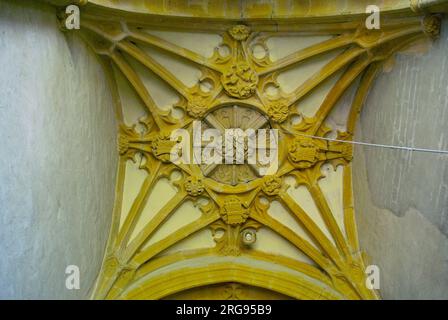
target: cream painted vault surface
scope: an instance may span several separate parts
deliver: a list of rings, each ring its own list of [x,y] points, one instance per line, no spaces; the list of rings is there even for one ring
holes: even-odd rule
[[[115,121],[111,106],[111,98],[101,67],[96,58],[79,38],[64,34],[59,31],[54,8],[35,1],[0,1],[0,136],[2,141],[0,151],[0,298],[38,299],[83,299],[87,298],[99,270],[106,243],[114,197],[116,162]],[[71,291],[65,288],[66,265],[78,265],[81,273],[80,289]]]
[[[429,46],[427,27],[417,18],[410,18],[401,24],[388,26],[384,35],[358,32],[356,23],[344,24],[344,37],[332,29],[305,35],[294,32],[254,32],[239,25],[213,25],[214,30],[185,31],[129,23],[99,22],[92,17],[82,20],[82,37],[57,30],[54,8],[29,1],[0,1],[0,62],[3,68],[0,78],[0,133],[6,137],[0,160],[0,249],[7,254],[0,262],[0,297],[9,298],[324,298],[378,298],[377,292],[364,289],[364,248],[381,268],[381,293],[384,298],[446,298],[446,190],[443,176],[427,178],[430,200],[419,192],[421,177],[426,176],[425,155],[420,160],[382,151],[357,149],[354,179],[361,249],[358,244],[351,192],[351,148],[331,143],[320,145],[322,163],[304,171],[289,145],[304,148],[303,141],[289,137],[288,130],[350,140],[361,99],[353,97],[363,75],[367,84],[390,63],[389,56],[419,38],[418,52]],[[443,120],[447,78],[438,74],[446,68],[446,34],[424,58],[399,57],[391,72],[380,76],[380,83],[369,95],[357,138],[382,143],[422,144],[426,147],[445,148],[442,119],[436,127],[423,109],[434,108]],[[188,127],[190,119],[200,119],[204,125],[232,128],[253,121],[283,130],[288,145],[283,145],[283,156],[301,170],[265,180],[249,170],[217,168],[184,169],[168,165],[163,153],[164,137],[155,128],[172,128],[180,123]],[[407,140],[406,132],[415,130],[414,115],[421,114],[422,127],[433,126],[434,145],[414,137]],[[65,265],[75,264],[81,267],[81,291],[65,290]],[[252,89],[234,87],[232,74],[226,83],[224,73],[231,69],[251,74],[245,81]],[[410,183],[398,184],[407,172],[394,176],[401,168],[399,161],[416,166]],[[248,230],[257,236],[254,244],[243,243],[241,232]],[[430,270],[422,263],[423,252],[434,261]],[[396,121],[407,122],[397,129],[404,140],[396,141]],[[442,67],[425,68],[425,63],[439,61]],[[445,171],[444,158],[437,158],[440,171]],[[256,66],[242,65],[242,54]],[[339,89],[349,88],[338,103]],[[103,251],[110,228],[111,232],[107,252]],[[290,102],[289,108],[271,101]],[[287,64],[301,56],[300,63]],[[92,46],[87,50],[81,37]],[[251,67],[259,76],[255,82]],[[305,148],[317,143],[306,141]],[[109,87],[105,74],[112,79]],[[360,96],[369,89],[364,85]],[[341,278],[348,277],[349,286]],[[215,76],[224,70],[222,78]],[[118,144],[116,119],[119,127]]]

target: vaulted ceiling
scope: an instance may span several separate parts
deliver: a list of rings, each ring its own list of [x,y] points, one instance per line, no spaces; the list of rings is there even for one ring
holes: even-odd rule
[[[415,44],[434,40],[440,32],[440,17],[436,13],[445,10],[447,1],[378,1],[381,15],[381,29],[367,29],[365,9],[372,1],[301,1],[97,1],[79,1],[81,30],[66,31],[78,33],[97,54],[109,79],[109,84],[115,103],[111,108],[120,124],[117,133],[119,163],[115,205],[107,250],[93,297],[115,299],[203,298],[231,299],[272,298],[321,299],[378,299],[379,293],[366,287],[366,257],[359,245],[353,203],[352,173],[353,139],[357,117],[376,76],[394,54]],[[173,163],[169,157],[170,133],[177,129],[191,131],[195,120],[207,128],[278,129],[278,171],[266,176],[259,174],[260,165],[209,165]],[[61,27],[67,16],[64,9],[65,1],[49,1],[60,6]]]

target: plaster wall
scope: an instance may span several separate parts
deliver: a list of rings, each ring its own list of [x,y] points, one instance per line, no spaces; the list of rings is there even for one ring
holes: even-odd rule
[[[108,234],[114,197],[116,159],[115,142],[116,132],[112,101],[101,67],[96,58],[78,38],[62,33],[58,28],[54,8],[33,1],[0,1],[0,135],[1,139],[0,158],[0,298],[77,299],[87,298],[100,267]],[[80,290],[67,290],[65,286],[65,270],[67,265],[77,265],[80,269]]]
[[[354,176],[355,201],[361,246],[372,257],[372,262],[381,268],[381,292],[384,299],[448,299],[448,155],[402,151],[380,148],[360,147],[355,150]],[[448,133],[446,126],[448,119],[448,22],[445,18],[440,38],[427,53],[400,54],[390,72],[381,74],[374,84],[361,114],[357,139],[368,142],[448,150]]]

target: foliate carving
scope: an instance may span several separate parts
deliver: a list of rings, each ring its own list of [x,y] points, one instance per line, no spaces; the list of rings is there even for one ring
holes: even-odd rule
[[[238,197],[234,196],[228,196],[225,200],[220,212],[222,219],[228,224],[232,225],[236,225],[244,223],[249,216],[249,212],[247,206],[243,203],[241,201]]]
[[[158,159],[165,163],[166,163],[170,162],[171,154],[171,152],[176,143],[176,141],[171,141],[170,138],[170,134],[165,132],[161,132],[153,141],[151,147],[153,155]]]
[[[248,98],[255,93],[258,80],[258,76],[255,71],[251,66],[251,65],[244,61],[239,61],[234,64],[228,70],[224,72],[221,78],[222,85],[226,91],[230,96],[242,99]]]
[[[325,154],[327,160],[332,160],[334,165],[341,164],[345,164],[353,159],[353,146],[349,141],[351,137],[348,133],[344,132],[339,132],[337,138],[338,141],[330,141],[326,143],[327,148],[327,152]]]
[[[129,148],[129,140],[127,136],[122,134],[121,133],[118,137],[118,150],[120,155],[124,155],[128,152]]]
[[[229,33],[232,37],[234,39],[238,41],[243,41],[247,39],[250,33],[250,28],[244,25],[237,25],[229,29]]]
[[[274,101],[270,103],[269,103],[266,108],[267,113],[271,119],[275,122],[280,123],[284,121],[285,121],[288,116],[289,112],[289,108],[287,104],[281,101]]]
[[[133,159],[136,153],[143,153],[147,152],[150,148],[151,140],[151,134],[149,130],[149,125],[148,121],[141,121],[140,123],[146,128],[144,133],[138,133],[135,126],[131,127],[124,125],[120,125],[119,130],[117,141],[118,151],[120,155],[125,157],[129,159]]]
[[[269,196],[274,196],[278,194],[281,190],[282,184],[282,180],[280,177],[274,176],[266,176],[263,182],[262,189],[265,194]]]
[[[197,98],[187,103],[187,113],[194,118],[202,118],[206,112],[208,108],[207,109],[207,105],[202,98]]]
[[[434,39],[438,37],[440,33],[441,25],[441,19],[439,16],[435,15],[425,16],[422,22],[424,28],[424,32],[430,37]]]
[[[243,293],[243,287],[241,284],[237,283],[230,283],[226,285],[223,290],[223,300],[240,300]]]
[[[204,186],[201,178],[195,176],[191,176],[186,179],[186,180],[184,184],[185,189],[188,194],[195,197],[199,196],[203,193],[204,189]]]

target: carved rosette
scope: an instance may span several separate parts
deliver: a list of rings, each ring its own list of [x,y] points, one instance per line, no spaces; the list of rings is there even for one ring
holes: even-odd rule
[[[273,196],[278,195],[281,190],[282,186],[282,180],[280,177],[274,176],[266,176],[263,182],[262,189],[265,194],[269,196]]]
[[[221,81],[223,86],[226,91],[230,96],[241,99],[249,98],[251,96],[255,93],[258,80],[258,76],[255,71],[251,66],[251,65],[244,61],[238,61],[230,67],[231,68],[222,74]]]
[[[232,38],[238,41],[243,41],[247,39],[250,33],[250,28],[244,25],[236,25],[228,30],[228,31]]]
[[[184,184],[185,189],[187,193],[191,196],[195,197],[199,196],[203,193],[204,189],[204,186],[201,178],[195,176],[191,176],[186,179],[186,180]]]
[[[274,122],[281,123],[286,120],[289,114],[289,108],[287,104],[283,102],[279,101],[272,101],[274,102],[269,103],[266,108],[267,114],[269,115],[270,119],[274,121]]]
[[[194,118],[202,118],[206,112],[207,110],[207,105],[204,101],[203,99],[197,98],[187,103],[187,113]]]

